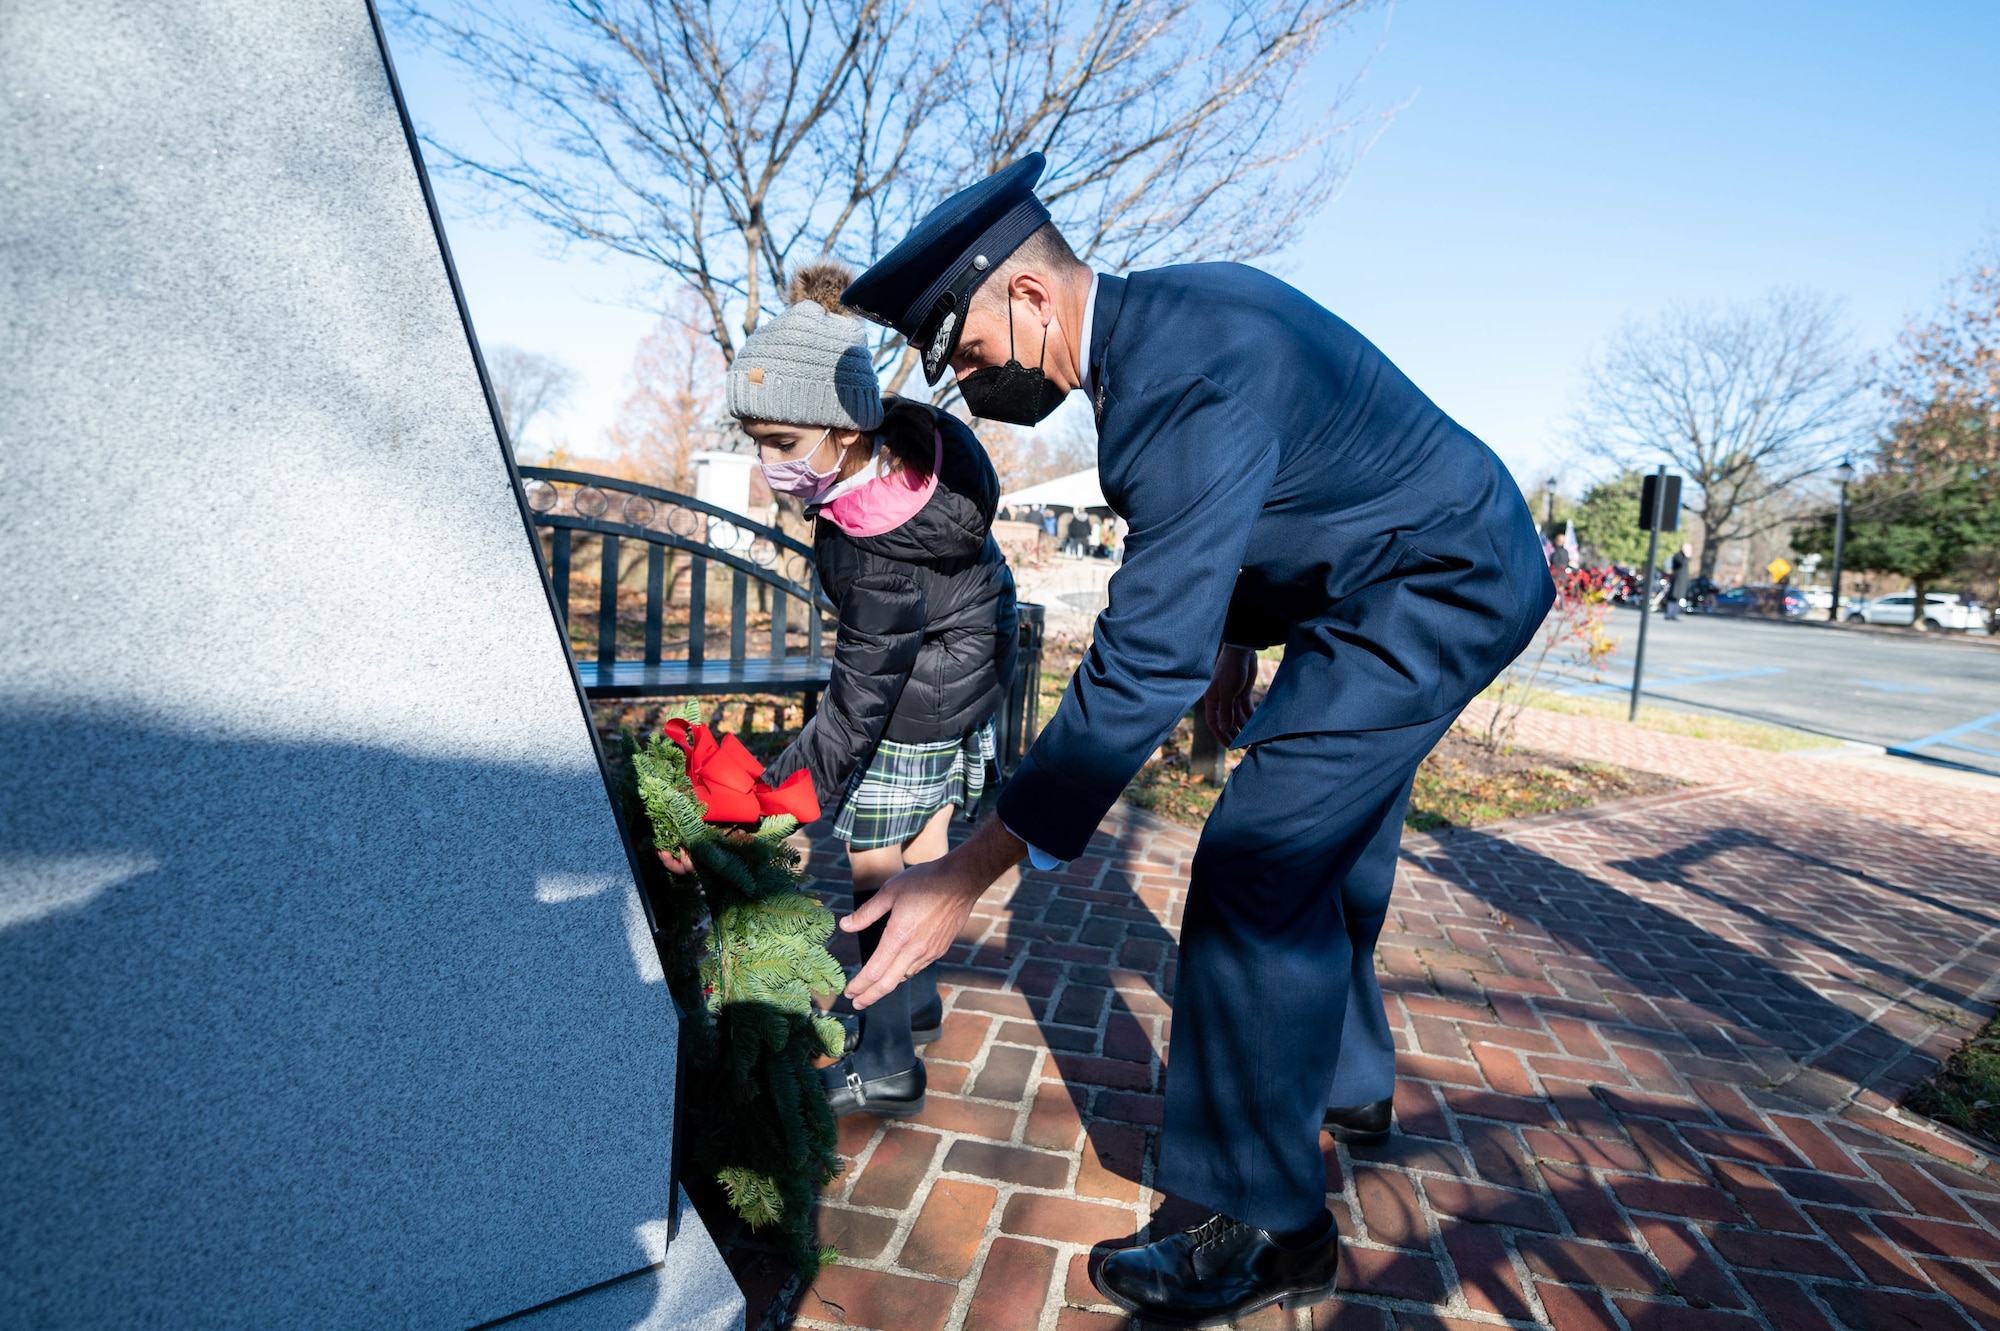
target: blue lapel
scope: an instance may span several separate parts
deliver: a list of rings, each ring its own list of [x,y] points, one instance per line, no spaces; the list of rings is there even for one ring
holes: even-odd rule
[[[1100,274],[1095,307],[1092,313],[1092,337],[1088,354],[1092,381],[1095,391],[1092,406],[1094,422],[1101,427],[1106,399],[1106,355],[1125,294],[1126,278]]]

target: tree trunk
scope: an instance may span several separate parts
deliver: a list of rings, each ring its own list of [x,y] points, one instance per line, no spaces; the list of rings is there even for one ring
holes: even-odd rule
[[[1212,785],[1222,786],[1227,780],[1227,748],[1207,724],[1203,703],[1198,701],[1190,713],[1193,728],[1190,757],[1190,771],[1195,777]]]
[[[1928,583],[1914,579],[1912,583],[1913,599],[1913,616],[1911,628],[1920,633],[1926,631],[1925,619],[1928,613],[1927,593]]]
[[[1713,580],[1723,543],[1714,536],[1715,526],[1702,514],[1702,539],[1699,557],[1699,576]]]

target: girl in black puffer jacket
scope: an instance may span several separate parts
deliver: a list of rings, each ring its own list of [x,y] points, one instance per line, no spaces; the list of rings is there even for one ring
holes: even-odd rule
[[[835,811],[834,835],[847,842],[857,907],[905,866],[941,857],[952,812],[978,801],[995,744],[992,720],[1012,675],[1017,619],[1012,576],[990,532],[1000,488],[984,448],[961,421],[924,404],[880,396],[860,323],[837,304],[852,275],[828,263],[803,270],[792,284],[793,305],[746,340],[727,376],[729,408],[756,442],[772,490],[802,497],[815,521],[815,558],[823,588],[840,612],[831,676],[817,716],[765,773],[774,786],[799,769],[809,771],[823,810]],[[836,1112],[905,1118],[922,1110],[925,1078],[914,1044],[936,1036],[942,1017],[934,970],[927,969],[869,1008],[847,1056],[825,1075]],[[864,961],[874,953],[882,928],[859,935]]]

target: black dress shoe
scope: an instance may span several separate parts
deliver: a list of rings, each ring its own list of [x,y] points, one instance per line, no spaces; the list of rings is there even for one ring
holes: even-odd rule
[[[911,1012],[912,1042],[920,1046],[936,1041],[941,1036],[942,1010],[942,999],[935,1003]]]
[[[819,1071],[836,1118],[859,1113],[886,1119],[900,1119],[912,1117],[924,1110],[927,1079],[924,1064],[920,1061],[903,1072],[864,1081],[854,1069],[851,1058],[843,1058],[837,1063]]]
[[[1323,1236],[1296,1247],[1283,1246],[1273,1235],[1218,1214],[1200,1225],[1145,1246],[1122,1250],[1106,1257],[1093,1278],[1097,1289],[1109,1300],[1138,1319],[1172,1326],[1203,1327],[1224,1325],[1276,1302],[1290,1312],[1324,1301],[1335,1294],[1340,1264],[1339,1235],[1328,1214]]]
[[[1337,1140],[1356,1146],[1380,1145],[1388,1140],[1393,1116],[1393,1098],[1364,1105],[1326,1109],[1322,1127]]]

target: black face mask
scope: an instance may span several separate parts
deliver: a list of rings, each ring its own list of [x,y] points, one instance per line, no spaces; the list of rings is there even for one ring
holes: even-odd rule
[[[1054,412],[1068,394],[1048,379],[1042,367],[1046,355],[1047,329],[1045,324],[1041,357],[1033,369],[1021,365],[1014,355],[1013,303],[1010,298],[1008,305],[1010,348],[1009,360],[1002,366],[981,368],[961,378],[957,384],[968,409],[978,418],[1022,426],[1033,426]]]

